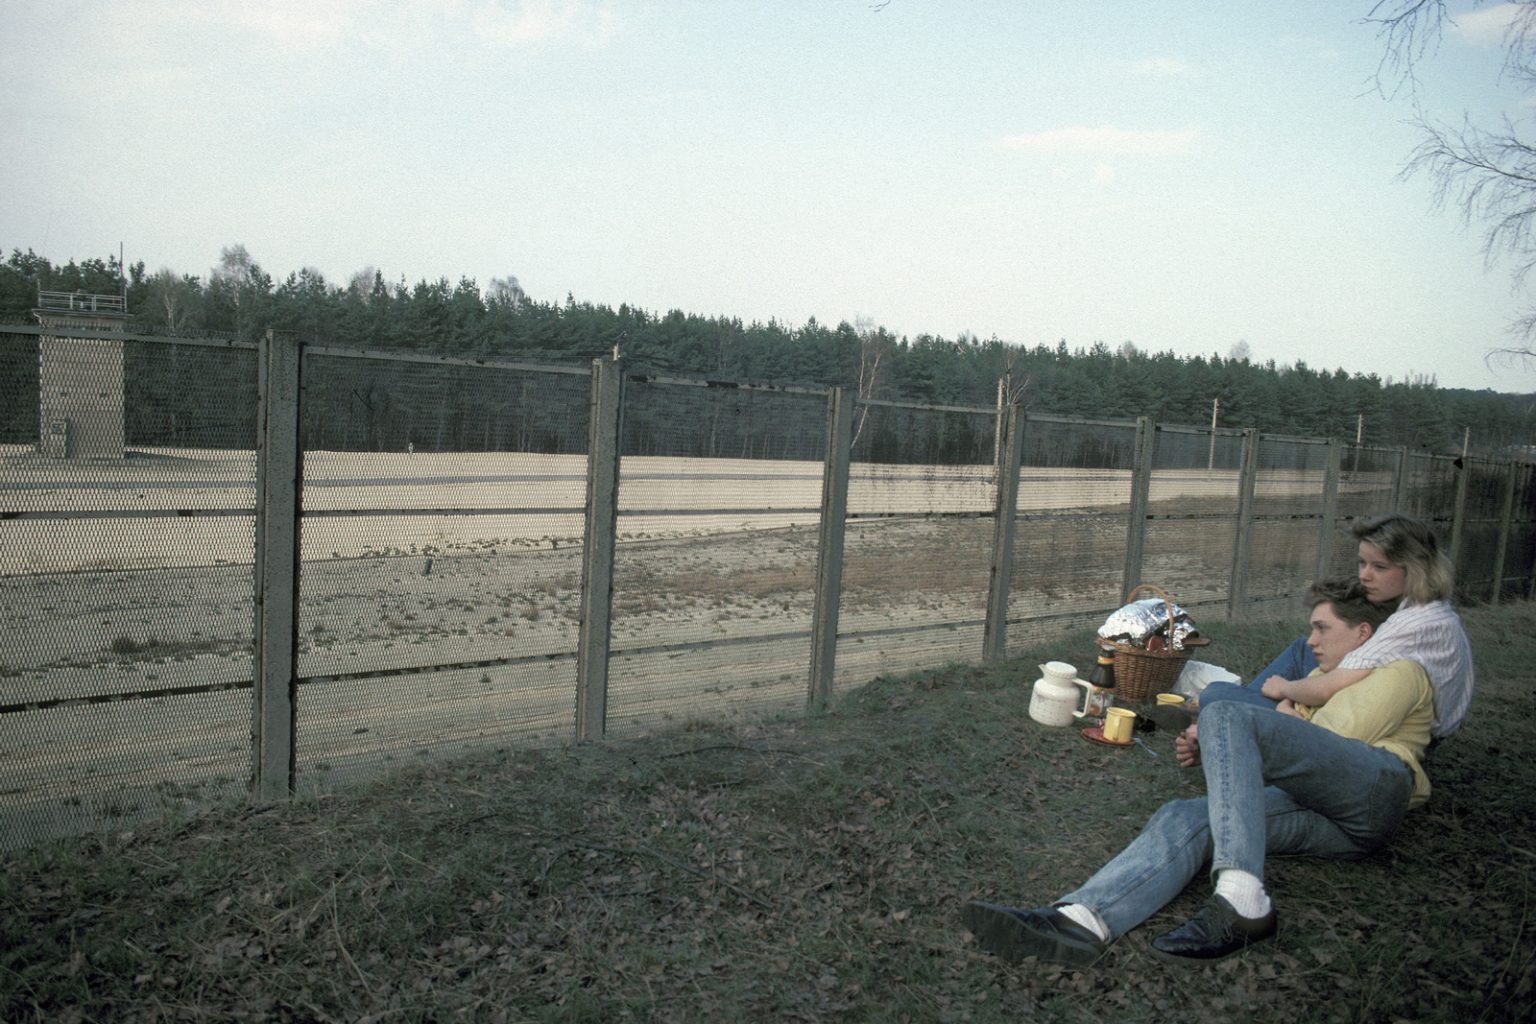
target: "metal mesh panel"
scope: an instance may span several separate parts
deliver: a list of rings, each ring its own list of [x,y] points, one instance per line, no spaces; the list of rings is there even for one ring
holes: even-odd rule
[[[1536,569],[1536,524],[1531,502],[1536,499],[1536,466],[1525,464],[1513,464],[1515,476],[1515,500],[1513,504],[1511,526],[1506,549],[1499,595],[1501,599],[1527,598],[1531,596],[1531,586]]]
[[[0,453],[9,458],[19,454],[31,454],[40,450],[40,426],[41,422],[39,394],[40,378],[39,339],[34,335],[12,334],[0,334]]]
[[[1355,544],[1347,529],[1350,521],[1386,513],[1394,507],[1394,484],[1402,454],[1397,450],[1348,445],[1341,453],[1340,481],[1335,515],[1341,531],[1336,539],[1334,566],[1340,571],[1353,571],[1355,566]]]
[[[1482,459],[1465,459],[1462,473],[1466,474],[1466,490],[1459,537],[1459,549],[1456,555],[1456,578],[1458,592],[1469,597],[1490,598],[1496,586],[1498,544],[1503,525],[1504,498],[1512,470],[1508,464],[1492,464]]]
[[[1120,604],[1131,482],[1137,432],[1134,422],[1110,423],[1031,416],[1026,425],[1010,586],[1007,648],[1013,652],[1072,625],[1098,625],[1107,610]]]
[[[375,355],[365,358],[322,348],[305,355],[301,425],[304,452],[297,709],[300,784],[312,785],[426,752],[570,736],[573,723],[580,559],[584,517],[589,377],[524,367],[461,365]]]
[[[1436,525],[1441,542],[1449,542],[1448,530],[1441,530],[1440,525],[1449,523],[1455,513],[1457,486],[1457,468],[1453,459],[1409,452],[1404,461],[1404,478],[1398,511],[1419,517]]]
[[[1249,605],[1263,606],[1276,601],[1288,606],[1291,598],[1313,582],[1318,556],[1330,449],[1326,443],[1301,439],[1264,437],[1259,442],[1259,466],[1255,481],[1254,506],[1255,518],[1250,535],[1246,590]]]
[[[1396,478],[1403,460],[1403,453],[1399,450],[1346,445],[1341,452],[1340,480],[1336,505],[1334,531],[1328,543],[1327,576],[1353,575],[1357,569],[1358,543],[1350,529],[1355,521],[1383,514],[1393,509]]]
[[[1536,532],[1526,529],[1512,532],[1506,552],[1505,568],[1499,593],[1502,600],[1530,599],[1533,595],[1532,583],[1536,578]]]
[[[254,465],[255,353],[249,349],[148,341],[0,337],[7,444],[0,452],[0,802],[0,836],[17,843],[117,824],[239,790],[249,775]]]
[[[1255,482],[1253,512],[1258,517],[1290,517],[1316,519],[1322,515],[1329,449],[1327,443],[1303,439],[1270,437],[1265,436],[1259,442],[1259,464]]]
[[[608,734],[634,733],[664,722],[804,707],[807,691],[827,413],[827,395],[766,388],[726,388],[694,382],[631,379],[626,385],[623,416],[607,716]]]
[[[861,402],[856,411],[848,507],[850,521],[845,543],[835,685],[840,688],[861,684],[882,673],[909,670],[980,657],[994,532],[989,514],[996,504],[994,453],[996,418],[994,411]]]
[[[1158,428],[1154,456],[1142,579],[1162,588],[1198,621],[1200,605],[1227,601],[1230,592],[1237,521],[1239,479],[1243,442],[1242,435],[1218,431],[1214,437],[1207,431]]]

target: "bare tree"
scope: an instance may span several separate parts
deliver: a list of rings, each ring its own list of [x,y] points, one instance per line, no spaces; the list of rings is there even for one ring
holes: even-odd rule
[[[1436,204],[1457,206],[1468,224],[1482,224],[1484,256],[1490,266],[1504,258],[1510,259],[1515,287],[1523,290],[1536,263],[1536,144],[1529,139],[1530,127],[1504,118],[1496,129],[1477,124],[1465,115],[1459,127],[1436,122],[1420,112],[1414,120],[1423,137],[1403,169],[1404,178],[1424,173],[1433,183]],[[1443,0],[1377,0],[1365,21],[1376,25],[1385,49],[1377,74],[1377,87],[1386,95],[1405,87],[1417,90],[1416,66],[1437,47],[1446,24],[1455,24]],[[1536,0],[1512,0],[1506,4],[1504,76],[1536,92]],[[1509,326],[1517,344],[1489,352],[1490,357],[1536,358],[1536,304],[1528,303],[1527,311]]]
[[[369,265],[353,273],[349,279],[346,291],[351,298],[366,305],[372,295],[375,284],[379,277],[379,273],[376,267]]]
[[[154,317],[174,332],[186,327],[195,314],[195,309],[200,293],[193,279],[178,275],[168,268],[161,268],[146,281]]]
[[[1449,17],[1443,0],[1376,0],[1365,19],[1366,23],[1375,25],[1383,45],[1382,54],[1375,77],[1376,86],[1385,95],[1392,95],[1405,86],[1412,90],[1416,85],[1417,64],[1438,46],[1444,26]]]
[[[1004,350],[1003,363],[1004,374],[999,383],[999,407],[1024,404],[1026,396],[1034,384],[1033,374],[1020,372],[1019,363],[1024,350],[1020,345],[1007,345]]]
[[[866,400],[876,398],[885,388],[889,367],[889,360],[895,345],[894,339],[882,328],[877,328],[872,320],[866,317],[858,317],[854,323],[859,341],[859,360],[857,384],[858,398]],[[856,445],[863,430],[869,413],[869,405],[862,405],[856,424],[851,444]]]
[[[1024,349],[1020,346],[1010,345],[1005,348],[1003,360],[1003,374],[998,380],[997,413],[995,420],[993,459],[995,471],[1001,472],[1004,449],[1004,434],[1006,409],[1016,405],[1021,406],[1027,410],[1029,406],[1026,398],[1034,384],[1033,374],[1019,372],[1019,361]]]
[[[509,275],[505,277],[495,277],[491,279],[485,293],[487,301],[502,302],[515,307],[524,303],[527,299],[526,293],[515,275]]]
[[[223,281],[229,284],[233,302],[238,308],[241,293],[252,284],[257,268],[244,244],[237,243],[221,249],[219,264],[212,269],[212,280]]]

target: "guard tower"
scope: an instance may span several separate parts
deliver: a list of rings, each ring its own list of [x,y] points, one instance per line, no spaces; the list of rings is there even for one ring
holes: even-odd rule
[[[122,340],[98,337],[52,336],[46,333],[39,338],[40,454],[55,458],[122,459],[124,455],[124,372]],[[122,333],[128,317],[123,296],[40,291],[38,307],[32,311],[43,327],[73,332]]]

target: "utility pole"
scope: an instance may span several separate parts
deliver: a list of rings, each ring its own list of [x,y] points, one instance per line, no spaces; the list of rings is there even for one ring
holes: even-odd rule
[[[1208,460],[1208,473],[1214,469],[1214,456],[1216,444],[1216,435],[1218,415],[1220,400],[1219,396],[1213,399]]]
[[[1363,433],[1365,416],[1363,412],[1357,413],[1357,428],[1353,455],[1354,469],[1354,473],[1359,471],[1360,450],[1363,443]]]

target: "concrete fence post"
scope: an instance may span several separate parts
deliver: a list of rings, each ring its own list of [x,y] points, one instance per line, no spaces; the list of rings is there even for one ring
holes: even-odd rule
[[[619,478],[622,430],[623,376],[618,359],[605,357],[593,361],[590,407],[588,458],[578,642],[575,736],[577,743],[599,740],[605,733]]]
[[[1452,523],[1448,554],[1454,566],[1463,548],[1463,537],[1465,530],[1466,508],[1471,472],[1470,462],[1465,459],[1457,459],[1455,467],[1457,476]],[[1456,576],[1466,578],[1458,571]]]
[[[1256,428],[1247,428],[1244,434],[1231,573],[1228,612],[1228,619],[1240,617],[1246,610],[1248,602],[1248,584],[1255,513],[1255,496],[1260,454],[1260,434]]]
[[[833,693],[851,458],[854,394],[843,388],[835,388],[829,396],[829,411],[818,542],[818,559],[812,628],[812,643],[808,703],[811,708],[826,707]]]
[[[1506,464],[1506,472],[1501,503],[1499,531],[1494,560],[1493,581],[1489,598],[1491,604],[1497,605],[1501,601],[1513,515],[1514,501],[1518,474],[1516,464],[1512,462]]]
[[[302,455],[299,436],[302,348],[291,335],[268,331],[259,349],[254,580],[254,614],[251,794],[255,800],[270,802],[290,798],[295,785],[298,603],[302,485]]]
[[[1313,578],[1318,581],[1332,576],[1332,563],[1337,525],[1338,499],[1342,469],[1342,444],[1336,439],[1329,439],[1326,448],[1326,461],[1321,499],[1321,511]]]
[[[1516,464],[1516,472],[1521,481],[1517,486],[1516,503],[1519,510],[1516,516],[1521,525],[1521,534],[1528,539],[1533,531],[1532,521],[1529,517],[1529,510],[1536,498],[1532,493],[1536,488],[1536,470],[1528,464]],[[1520,592],[1527,601],[1536,598],[1536,553],[1521,561]]]
[[[1392,479],[1392,492],[1389,511],[1396,513],[1403,512],[1406,493],[1408,488],[1407,475],[1407,447],[1399,447],[1396,452],[1395,467]]]
[[[1006,657],[1006,631],[1014,552],[1020,471],[1026,416],[1017,405],[1010,405],[1000,415],[1001,426],[997,435],[1003,446],[994,454],[997,471],[992,558],[982,654],[985,661],[996,661]]]
[[[1156,446],[1156,427],[1151,417],[1137,417],[1132,467],[1124,563],[1122,573],[1121,598],[1140,584],[1144,561],[1146,526],[1150,503],[1150,489]]]

